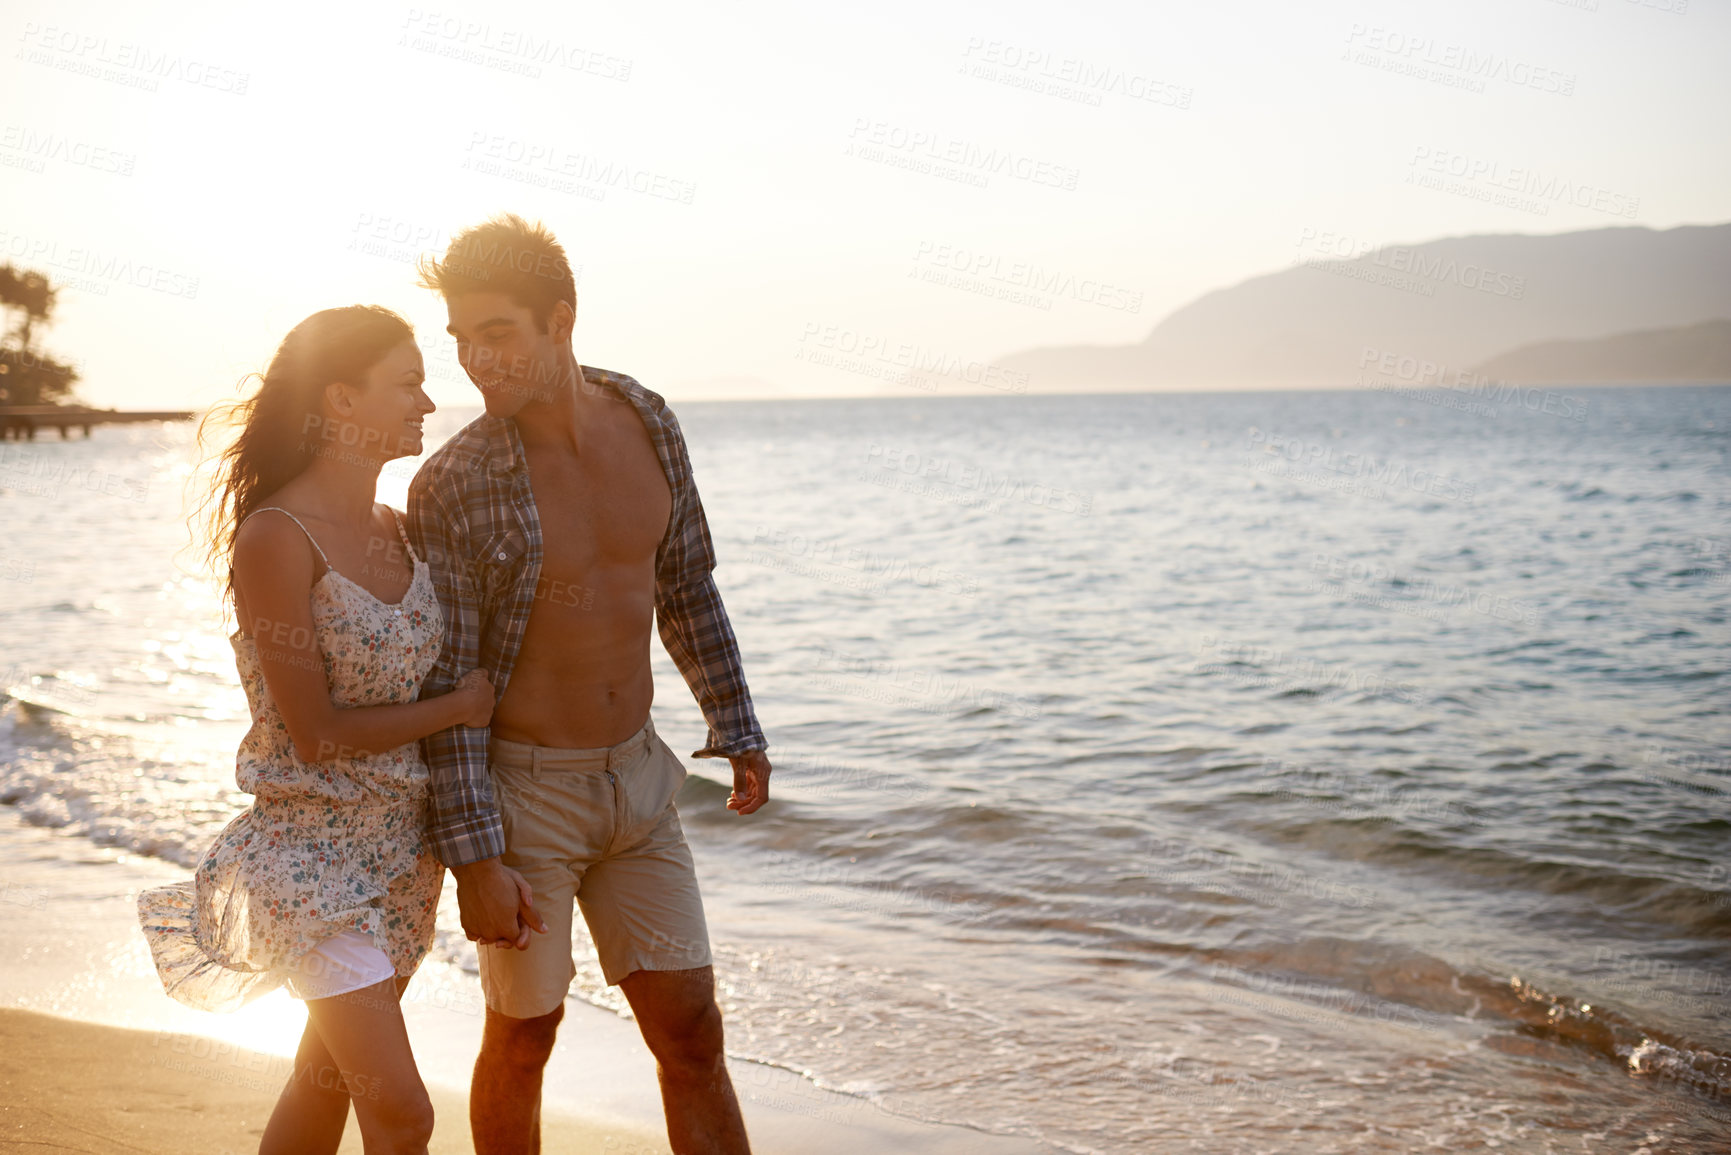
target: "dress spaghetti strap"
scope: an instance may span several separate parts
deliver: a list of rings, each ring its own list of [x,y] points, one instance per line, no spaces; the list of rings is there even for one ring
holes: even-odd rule
[[[414,549],[406,530],[400,513],[393,507],[388,506],[396,522],[400,537],[412,561],[418,563],[420,560]]]
[[[271,506],[261,508],[248,515],[248,520],[257,513],[271,510],[282,512],[297,524],[318,553],[327,570],[332,569],[327,557],[312,534],[296,516],[287,510],[280,507]]]

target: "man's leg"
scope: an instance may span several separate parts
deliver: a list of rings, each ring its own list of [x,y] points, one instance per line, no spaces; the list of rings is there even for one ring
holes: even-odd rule
[[[553,1012],[536,1018],[518,1019],[486,1009],[482,1045],[474,1068],[470,1101],[470,1123],[476,1155],[538,1155],[541,1149],[540,1118],[543,1072],[552,1051],[563,1008],[563,1002]]]
[[[630,1003],[645,1040],[656,1059],[670,1143],[676,1155],[749,1155],[750,1147],[738,1103],[724,1060],[722,1015],[715,1001],[712,966],[672,971],[635,970],[619,983]]]
[[[574,900],[568,874],[561,880],[559,870],[525,870],[534,894],[533,901],[550,929],[548,934],[531,933],[528,948],[477,946],[481,981],[486,1000],[482,1044],[473,1071],[470,1102],[470,1124],[476,1155],[538,1155],[541,1149],[540,1112],[543,1071],[552,1051],[574,969],[571,951]]]
[[[632,1007],[645,1041],[656,1059],[670,1143],[676,1155],[748,1155],[749,1145],[739,1106],[725,1066],[721,1012],[715,1002],[712,957],[693,856],[673,800],[688,775],[681,760],[646,724],[647,740],[637,744],[615,768],[627,818],[611,852],[585,869],[577,896],[608,983],[617,983]]]
[[[544,777],[537,774],[532,747],[495,741],[490,748],[490,770],[504,828],[506,849],[500,860],[523,875],[532,888],[534,905],[548,926],[548,934],[531,932],[527,948],[477,946],[479,973],[486,1004],[482,1043],[473,1072],[470,1103],[471,1132],[476,1155],[538,1155],[541,1149],[540,1110],[543,1072],[553,1048],[565,997],[576,972],[571,953],[576,884],[570,860],[583,854],[583,814],[591,812],[608,813],[584,796],[585,781],[559,775]]]

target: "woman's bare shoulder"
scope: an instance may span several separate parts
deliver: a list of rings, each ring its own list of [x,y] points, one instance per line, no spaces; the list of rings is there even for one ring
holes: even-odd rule
[[[296,521],[294,516],[281,511],[280,507],[263,507],[247,518],[238,529],[235,537],[234,562],[237,569],[273,569],[287,566],[292,573],[296,568],[317,568],[308,534]]]

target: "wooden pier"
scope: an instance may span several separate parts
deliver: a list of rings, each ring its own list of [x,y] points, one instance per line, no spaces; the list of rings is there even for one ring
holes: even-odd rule
[[[109,424],[189,420],[196,415],[191,411],[123,411],[76,406],[41,405],[37,406],[0,406],[0,439],[34,440],[38,428],[58,428],[62,439],[69,438],[71,429],[78,428],[88,438],[94,425]]]

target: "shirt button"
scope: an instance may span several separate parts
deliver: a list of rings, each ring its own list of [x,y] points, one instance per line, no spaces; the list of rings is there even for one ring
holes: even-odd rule
[[[507,553],[501,550],[497,555],[497,559],[502,561],[507,559]]]

